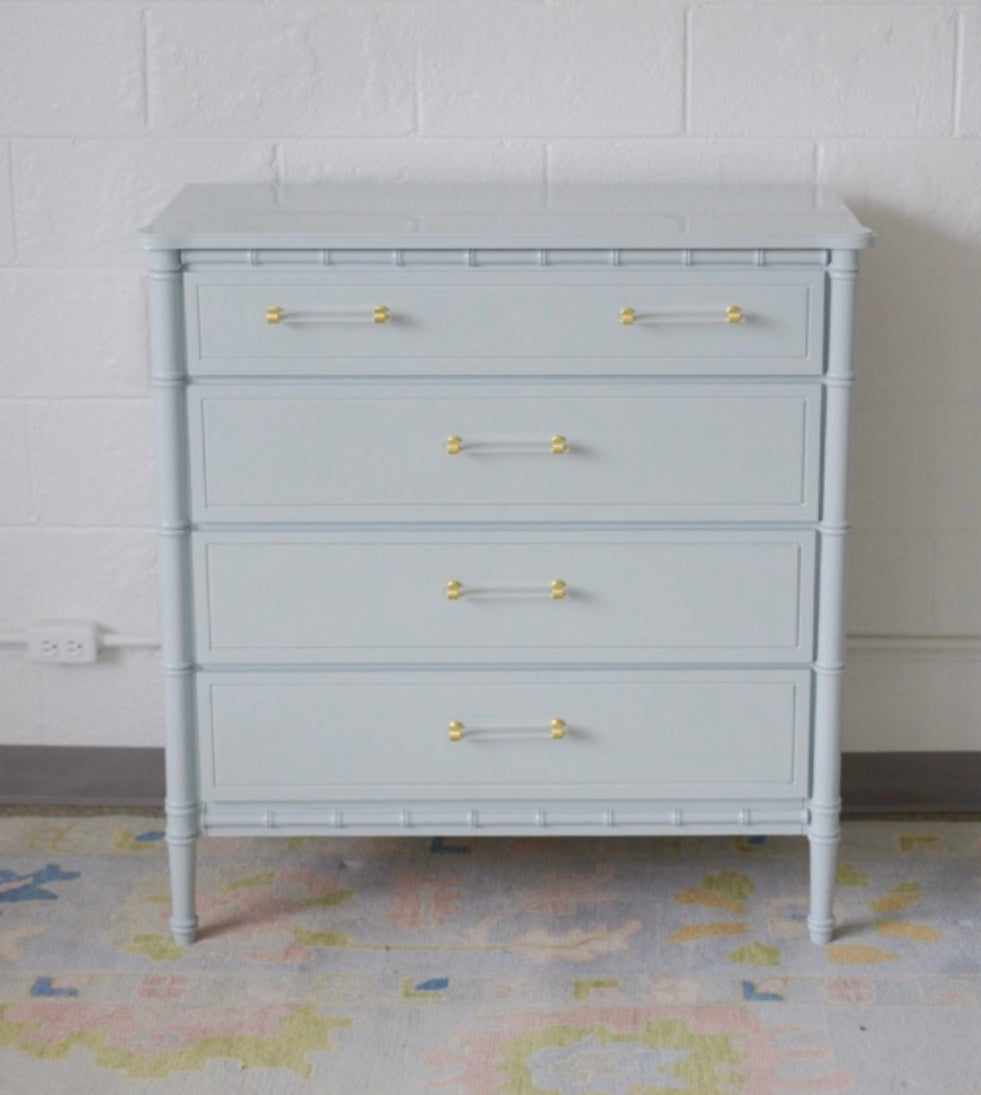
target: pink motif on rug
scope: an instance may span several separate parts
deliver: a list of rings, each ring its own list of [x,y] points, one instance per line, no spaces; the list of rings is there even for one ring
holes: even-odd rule
[[[788,1044],[793,1036],[808,1033],[793,1028],[766,1028],[754,1010],[740,1006],[661,1009],[584,1009],[562,1012],[517,1014],[500,1021],[495,1030],[465,1035],[460,1048],[432,1055],[428,1063],[449,1073],[431,1088],[467,1095],[579,1095],[600,1090],[606,1095],[657,1095],[670,1090],[696,1095],[832,1095],[849,1090],[849,1077],[841,1071],[827,1071],[830,1049]],[[813,1061],[815,1066],[801,1073],[799,1063]]]

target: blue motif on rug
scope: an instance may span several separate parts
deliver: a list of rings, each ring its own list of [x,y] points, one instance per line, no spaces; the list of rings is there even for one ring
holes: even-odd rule
[[[415,991],[420,992],[432,992],[445,990],[449,984],[449,978],[441,977],[443,978],[434,978],[423,982],[415,986]]]
[[[75,880],[80,876],[80,872],[65,872],[58,864],[49,864],[34,872],[22,875],[6,870],[0,869],[0,903],[10,903],[31,900],[57,900],[59,895],[42,887],[46,884],[57,881]]]
[[[743,999],[748,1002],[783,1002],[784,998],[781,994],[759,990],[756,983],[745,980],[741,982],[742,988]]]
[[[53,997],[75,997],[79,995],[78,989],[73,987],[61,988],[56,988],[52,977],[38,977],[34,983],[29,993],[33,997],[55,998]]]

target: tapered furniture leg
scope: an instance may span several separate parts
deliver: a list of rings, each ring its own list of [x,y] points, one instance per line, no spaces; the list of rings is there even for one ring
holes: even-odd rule
[[[833,902],[835,887],[838,840],[837,831],[818,833],[813,831],[809,834],[810,854],[810,909],[808,919],[809,936],[813,943],[824,944],[831,941],[834,927]],[[836,815],[830,815],[826,820],[835,824],[837,830]]]
[[[175,817],[168,809],[168,827],[167,838],[172,894],[172,909],[170,925],[174,941],[181,946],[195,942],[197,934],[198,921],[195,911],[196,835],[178,835],[184,819],[179,813]]]

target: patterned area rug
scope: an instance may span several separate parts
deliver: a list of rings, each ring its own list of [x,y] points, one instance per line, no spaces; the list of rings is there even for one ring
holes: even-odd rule
[[[199,882],[202,940],[182,950],[168,940],[168,875],[160,819],[152,816],[0,816],[0,1093],[68,1092],[74,1095],[322,1092],[331,1095],[799,1095],[803,1093],[981,1095],[981,822],[848,822],[840,860],[837,941],[819,948],[806,940],[807,844],[801,839],[208,839],[201,844]]]

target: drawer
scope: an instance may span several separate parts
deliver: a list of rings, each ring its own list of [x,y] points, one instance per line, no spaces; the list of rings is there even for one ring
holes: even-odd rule
[[[461,271],[453,274],[395,270],[371,275],[250,272],[191,274],[186,277],[188,360],[190,374],[321,374],[370,371],[401,375],[507,373],[818,373],[822,366],[823,272],[751,271],[628,272],[612,269],[605,273]],[[633,322],[623,323],[624,308],[632,312]]]
[[[821,391],[819,384],[591,384],[369,384],[193,385],[189,395],[194,519],[199,522],[427,521],[658,520],[811,521],[818,515]]]
[[[810,532],[667,533],[663,532],[436,533],[200,532],[193,537],[198,661],[215,664],[599,662],[614,663],[758,661],[799,664],[811,660],[815,535]]]
[[[657,798],[803,798],[807,793],[810,674],[805,670],[739,672],[705,670],[572,673],[528,675],[480,672],[349,675],[282,673],[201,675],[198,688],[200,772],[203,798],[213,801],[276,800],[466,799]]]

